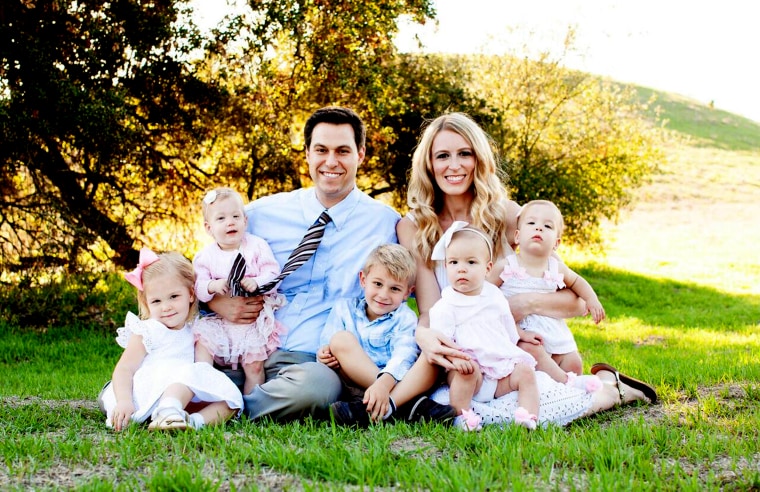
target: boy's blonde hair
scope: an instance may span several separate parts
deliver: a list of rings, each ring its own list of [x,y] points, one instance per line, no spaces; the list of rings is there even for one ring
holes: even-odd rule
[[[554,210],[559,218],[559,221],[557,227],[557,237],[560,238],[564,229],[564,221],[563,216],[561,212],[557,206],[552,201],[546,200],[536,199],[538,200],[533,200],[523,205],[519,212],[517,219],[517,227],[519,228],[522,222],[525,215],[527,215],[527,211],[533,206],[539,205],[543,205],[548,206]]]
[[[147,266],[142,271],[142,277],[143,289],[137,291],[137,297],[139,309],[139,315],[141,319],[148,319],[150,315],[145,292],[145,286],[149,285],[152,279],[167,274],[176,275],[178,281],[192,293],[193,301],[186,322],[191,320],[198,314],[198,300],[194,293],[195,274],[192,263],[185,257],[179,253],[175,252],[166,252],[158,254],[159,259]]]
[[[234,189],[227,187],[219,187],[206,192],[202,201],[202,211],[204,220],[207,220],[208,209],[210,205],[219,201],[228,199],[232,199],[238,202],[241,210],[244,211],[245,204],[241,195]]]
[[[414,259],[410,252],[404,247],[398,244],[384,244],[375,248],[369,255],[362,270],[365,275],[368,275],[371,269],[376,266],[384,266],[393,279],[401,282],[406,281],[408,286],[413,286],[416,280],[416,273],[417,267]]]

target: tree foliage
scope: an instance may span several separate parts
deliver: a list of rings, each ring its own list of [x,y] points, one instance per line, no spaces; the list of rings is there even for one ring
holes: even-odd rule
[[[250,198],[310,185],[301,135],[304,121],[315,108],[332,104],[349,105],[362,115],[368,126],[367,158],[359,171],[359,187],[403,209],[411,155],[424,122],[446,111],[468,111],[492,134],[508,166],[512,195],[520,202],[539,195],[557,201],[565,213],[572,238],[590,241],[601,217],[613,217],[653,166],[653,140],[624,94],[581,74],[569,73],[556,63],[481,56],[463,57],[398,53],[393,43],[399,17],[410,16],[421,23],[435,16],[429,0],[358,2],[343,0],[249,0],[248,9],[230,16],[208,34],[199,32],[179,1],[95,0],[91,2],[14,0],[0,5],[0,216],[0,272],[47,268],[92,271],[97,265],[131,267],[142,245],[191,253],[205,239],[197,236],[200,198],[207,187],[233,185]]]
[[[143,2],[127,0],[81,2],[14,1],[4,3],[0,11],[2,95],[0,101],[0,183],[5,195],[0,211],[0,237],[4,270],[64,264],[71,270],[85,262],[89,252],[101,261],[111,259],[121,266],[136,262],[135,240],[154,222],[165,217],[183,220],[175,211],[198,183],[198,172],[191,154],[207,129],[203,123],[213,116],[213,108],[224,104],[225,94],[208,82],[202,82],[189,71],[183,58],[199,45],[195,34],[176,22],[181,14],[172,1]]]
[[[646,107],[638,104],[632,90],[591,75],[568,70],[546,53],[535,60],[510,56],[483,56],[470,58],[473,90],[493,105],[497,118],[484,125],[496,141],[509,181],[510,196],[520,204],[537,198],[553,200],[562,211],[566,222],[564,237],[567,241],[590,245],[600,245],[599,226],[604,219],[617,219],[619,212],[631,202],[634,191],[650,177],[662,156],[659,147],[661,136],[658,128],[643,117]]]

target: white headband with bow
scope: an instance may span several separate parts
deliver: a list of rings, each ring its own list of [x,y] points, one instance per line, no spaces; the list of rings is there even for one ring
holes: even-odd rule
[[[455,233],[461,231],[468,231],[476,234],[483,238],[487,245],[489,250],[489,260],[493,260],[493,252],[490,238],[481,231],[470,227],[468,223],[463,221],[455,221],[445,232],[441,238],[434,247],[431,256],[431,260],[437,261],[441,260],[445,260],[445,250],[449,245]]]

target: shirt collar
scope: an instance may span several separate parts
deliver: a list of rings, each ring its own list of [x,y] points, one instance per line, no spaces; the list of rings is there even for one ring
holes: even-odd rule
[[[363,193],[356,187],[342,200],[331,208],[327,209],[320,203],[316,195],[316,188],[312,187],[306,195],[304,201],[303,211],[305,220],[309,223],[314,223],[322,212],[326,210],[335,226],[339,231],[346,222],[352,211],[358,204]]]

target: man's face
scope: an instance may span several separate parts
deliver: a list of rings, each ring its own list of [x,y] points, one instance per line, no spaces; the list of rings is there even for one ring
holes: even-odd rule
[[[353,128],[348,124],[340,124],[320,123],[313,129],[310,147],[307,150],[306,159],[309,166],[309,173],[316,187],[318,200],[328,209],[342,200],[355,188],[356,175],[358,167],[365,157],[365,147],[357,149],[355,141]]]

